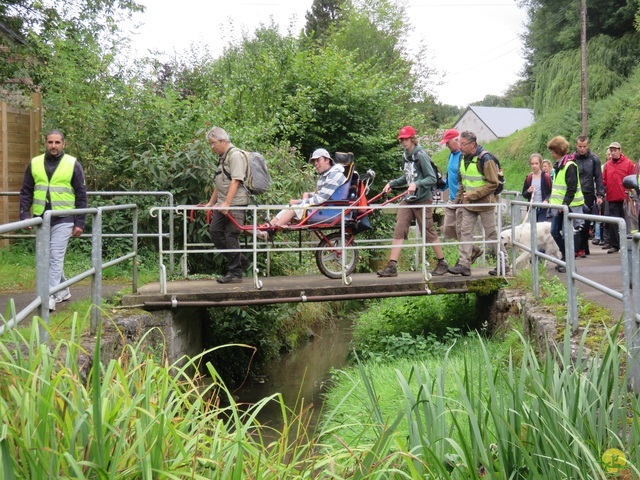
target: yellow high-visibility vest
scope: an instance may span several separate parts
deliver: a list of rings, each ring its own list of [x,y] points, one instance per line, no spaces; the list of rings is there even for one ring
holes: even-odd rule
[[[45,210],[48,191],[52,210],[70,210],[75,208],[75,192],[71,184],[76,158],[66,154],[60,159],[59,164],[49,181],[44,165],[44,154],[33,159],[31,163],[31,170],[35,183],[33,204],[32,209],[34,215],[42,215]]]
[[[583,205],[584,203],[584,197],[581,188],[579,173],[577,169],[578,168],[576,163],[572,161],[568,161],[564,166],[564,168],[560,169],[556,174],[553,182],[551,195],[549,200],[549,204],[562,205],[567,190],[566,179],[566,173],[568,165],[575,165],[577,172],[577,189],[573,201],[568,205],[573,207]]]

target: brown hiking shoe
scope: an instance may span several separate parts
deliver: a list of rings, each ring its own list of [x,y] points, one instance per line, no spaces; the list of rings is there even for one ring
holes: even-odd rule
[[[432,275],[436,275],[438,276],[443,275],[448,272],[449,267],[446,261],[443,259],[444,260],[439,260],[436,267],[431,273]]]
[[[448,267],[448,272],[455,275],[470,276],[471,272],[469,268],[458,263],[452,267]]]
[[[396,277],[397,275],[397,263],[395,262],[389,261],[387,265],[384,269],[377,272],[378,277]]]

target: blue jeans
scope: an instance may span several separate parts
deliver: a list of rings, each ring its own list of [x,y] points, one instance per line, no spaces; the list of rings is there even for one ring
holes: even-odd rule
[[[566,262],[566,253],[565,248],[566,236],[563,230],[563,224],[564,214],[562,211],[558,211],[557,215],[552,217],[551,226],[551,235],[554,239],[562,255],[562,260]],[[570,226],[572,230],[570,238],[573,238],[574,246],[578,244],[580,236],[581,229],[584,228],[584,221],[574,219]],[[571,210],[578,212],[583,207],[571,207]]]
[[[563,221],[564,215],[562,212],[558,212],[558,214],[552,217],[551,226],[551,235],[555,241],[562,255],[562,260],[566,262],[565,245],[563,234]]]

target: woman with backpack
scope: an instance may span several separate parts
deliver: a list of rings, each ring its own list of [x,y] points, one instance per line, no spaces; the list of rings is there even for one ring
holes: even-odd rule
[[[552,183],[550,175],[542,170],[542,165],[543,157],[538,153],[533,153],[530,157],[529,163],[532,170],[525,179],[522,192],[524,198],[535,203],[548,203],[551,193]],[[536,207],[536,222],[545,222],[549,221],[548,216],[549,210],[541,207]]]

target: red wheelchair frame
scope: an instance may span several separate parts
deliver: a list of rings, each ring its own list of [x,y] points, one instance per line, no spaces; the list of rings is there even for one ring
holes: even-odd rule
[[[315,254],[316,263],[321,273],[330,279],[339,279],[352,274],[355,270],[359,259],[358,249],[343,249],[343,240],[345,247],[356,247],[355,235],[371,228],[368,217],[374,210],[369,206],[385,194],[382,192],[371,198],[366,198],[376,173],[371,170],[360,176],[355,170],[354,161],[349,161],[345,166],[347,180],[338,188],[327,202],[307,208],[304,217],[299,222],[286,225],[276,225],[264,224],[257,226],[247,224],[239,225],[235,219],[227,213],[228,218],[234,223],[239,230],[248,234],[253,234],[254,228],[258,231],[268,231],[270,239],[277,231],[312,231],[319,240]],[[383,202],[380,207],[392,203],[404,196],[406,191]],[[344,209],[344,237],[342,229],[342,213]],[[212,211],[207,211],[207,221],[209,221]],[[343,265],[343,251],[345,256]]]

